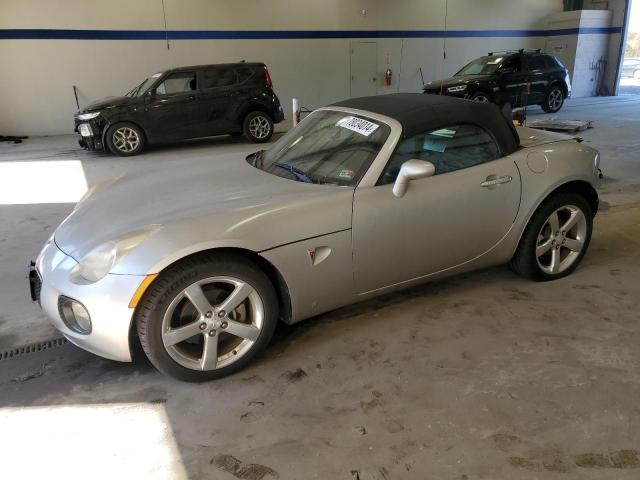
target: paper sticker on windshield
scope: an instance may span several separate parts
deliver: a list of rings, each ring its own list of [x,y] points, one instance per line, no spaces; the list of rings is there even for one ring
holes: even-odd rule
[[[447,129],[448,128],[444,128],[442,129],[441,129],[430,132],[430,135],[434,135],[436,136],[448,138],[452,138],[455,136],[456,132],[455,130]]]
[[[369,121],[359,118],[352,116],[348,116],[338,121],[336,125],[350,130],[360,134],[364,136],[368,136],[372,134],[379,126],[379,125]]]
[[[340,171],[338,176],[341,178],[351,179],[353,177],[354,173],[352,170],[345,169]]]

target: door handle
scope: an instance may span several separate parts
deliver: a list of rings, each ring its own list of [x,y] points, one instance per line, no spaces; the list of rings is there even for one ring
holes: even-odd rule
[[[508,175],[502,176],[490,175],[479,185],[482,187],[492,189],[497,188],[499,185],[510,182],[513,180],[512,176]]]

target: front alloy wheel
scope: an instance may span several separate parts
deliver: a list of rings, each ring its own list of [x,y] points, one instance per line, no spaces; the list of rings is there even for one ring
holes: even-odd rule
[[[230,365],[247,353],[258,338],[264,322],[264,307],[260,297],[251,285],[237,278],[220,276],[207,278],[191,284],[176,296],[166,311],[162,323],[162,339],[164,347],[171,358],[182,366],[193,370],[210,371]]]
[[[136,310],[136,324],[139,337],[144,350],[151,362],[161,371],[176,378],[187,381],[203,381],[226,376],[242,368],[267,345],[273,333],[278,316],[278,303],[273,286],[268,278],[257,266],[243,256],[227,254],[223,257],[213,254],[200,255],[180,262],[163,271],[148,289]]]
[[[144,146],[144,134],[138,126],[127,122],[116,124],[110,127],[106,135],[107,144],[112,153],[121,156],[130,156],[135,155],[141,152]]]
[[[471,100],[476,102],[483,103],[488,103],[490,102],[489,97],[485,94],[481,92],[472,95]]]

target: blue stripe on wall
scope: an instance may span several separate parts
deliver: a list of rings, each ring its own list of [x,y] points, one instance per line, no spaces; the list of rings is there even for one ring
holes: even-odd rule
[[[622,27],[612,27],[610,28],[579,28],[548,30],[453,30],[449,31],[437,30],[287,30],[279,31],[271,30],[249,31],[215,30],[171,30],[166,32],[162,30],[70,30],[48,29],[0,29],[0,39],[36,39],[59,40],[166,40],[231,40],[297,39],[338,39],[361,38],[437,38],[538,37],[584,34],[614,34],[622,32]]]

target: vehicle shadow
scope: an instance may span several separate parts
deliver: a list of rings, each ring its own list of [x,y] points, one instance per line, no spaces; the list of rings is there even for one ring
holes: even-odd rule
[[[176,143],[172,143],[152,145],[147,146],[141,155],[156,153],[179,152],[185,150],[196,151],[206,149],[213,147],[234,146],[245,146],[249,149],[253,149],[258,150],[264,148],[280,138],[286,132],[275,132],[272,137],[271,142],[264,144],[248,142],[244,136],[239,136],[223,135],[184,140]]]

